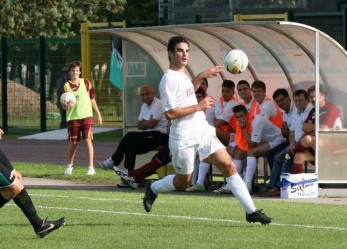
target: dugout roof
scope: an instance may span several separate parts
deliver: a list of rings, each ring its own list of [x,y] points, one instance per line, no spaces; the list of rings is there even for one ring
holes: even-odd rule
[[[341,106],[347,105],[347,90],[345,84],[347,77],[347,54],[344,48],[330,37],[315,28],[293,22],[268,21],[270,22],[237,22],[206,24],[199,24],[140,28],[108,29],[109,33],[122,39],[126,47],[129,42],[131,48],[138,47],[157,68],[160,76],[168,67],[168,62],[166,46],[169,38],[175,35],[182,35],[190,41],[190,58],[187,73],[192,77],[204,69],[216,65],[221,65],[223,56],[230,48],[238,48],[244,51],[249,57],[249,67],[243,74],[235,75],[225,72],[211,80],[211,86],[220,86],[223,79],[232,79],[235,83],[244,78],[252,83],[257,78],[267,83],[269,98],[273,91],[279,88],[286,88],[290,91],[301,88],[306,89],[317,81],[325,87],[332,102]],[[130,61],[127,50],[123,49],[125,61],[124,67],[125,77],[138,69],[141,65],[135,61]],[[209,95],[219,96],[219,88],[209,88]],[[316,71],[315,64],[319,65],[319,77]],[[343,121],[346,128],[347,126],[346,117]],[[347,108],[343,112],[347,118]]]
[[[272,97],[272,92],[278,88],[285,88],[292,92],[297,89],[305,89],[314,84],[318,87],[320,83],[327,92],[328,99],[340,108],[344,128],[347,128],[347,89],[346,85],[347,73],[347,52],[341,45],[324,33],[312,27],[293,22],[271,21],[259,22],[236,22],[166,26],[139,28],[130,28],[99,30],[91,31],[91,33],[107,33],[122,40],[124,99],[124,105],[130,107],[126,110],[134,115],[126,115],[124,122],[136,124],[138,105],[133,104],[135,95],[142,84],[151,84],[157,89],[162,73],[168,68],[167,43],[170,37],[177,35],[184,36],[190,43],[190,57],[186,72],[192,78],[204,69],[216,65],[221,65],[224,54],[232,48],[238,48],[242,50],[248,55],[249,61],[248,69],[244,73],[236,75],[225,72],[209,81],[209,94],[216,97],[220,96],[220,87],[223,79],[231,79],[236,83],[240,80],[244,79],[251,83],[256,79],[264,81],[267,85],[267,91],[268,97]],[[340,141],[331,146],[331,142],[326,144],[328,150],[334,149],[343,151],[347,148],[346,139],[346,130],[332,131],[327,134],[339,133],[336,138]],[[347,161],[347,156],[342,155],[347,153],[336,153],[328,159],[334,158],[339,162]],[[347,182],[347,176],[337,173],[334,177]],[[130,110],[136,105],[136,109]],[[334,140],[328,134],[330,140]]]

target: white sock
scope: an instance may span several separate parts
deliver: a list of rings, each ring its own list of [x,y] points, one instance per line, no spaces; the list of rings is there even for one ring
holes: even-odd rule
[[[226,187],[230,189],[234,195],[236,197],[237,197],[243,207],[248,214],[253,213],[256,209],[253,202],[248,190],[245,184],[242,180],[238,173],[233,175],[226,178],[227,183]]]
[[[66,167],[70,168],[68,167],[73,167],[73,164],[66,164]]]
[[[204,185],[204,182],[208,173],[210,168],[210,164],[205,162],[200,162],[199,167],[198,177],[197,181],[197,185]]]
[[[191,180],[192,185],[195,185],[197,182],[199,171],[199,167],[200,161],[198,156],[197,156],[194,161],[194,169],[192,175],[192,182]]]
[[[243,174],[243,160],[235,159],[233,159],[234,164],[235,163],[238,174],[241,175]]]
[[[153,193],[157,194],[157,193],[173,191],[174,190],[176,190],[173,183],[173,178],[174,180],[175,175],[168,175],[160,180],[156,181],[151,185],[151,190],[152,188]]]
[[[244,176],[244,180],[246,185],[249,191],[252,187],[252,182],[256,171],[257,165],[256,157],[247,157],[247,159],[246,174]]]

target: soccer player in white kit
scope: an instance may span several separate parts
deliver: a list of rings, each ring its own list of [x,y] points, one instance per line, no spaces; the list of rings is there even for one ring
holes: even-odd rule
[[[172,161],[176,171],[177,175],[169,175],[158,181],[147,181],[145,188],[145,194],[143,200],[143,204],[146,211],[150,212],[153,204],[159,193],[177,190],[184,190],[189,187],[193,170],[196,153],[198,153],[200,160],[210,163],[216,166],[225,177],[227,182],[227,186],[239,200],[246,212],[246,220],[249,222],[259,222],[262,224],[268,224],[272,222],[271,218],[267,216],[255,207],[246,186],[237,172],[235,166],[225,148],[217,138],[215,134],[215,128],[209,125],[202,110],[213,106],[213,100],[210,96],[198,103],[195,96],[195,91],[199,86],[203,78],[211,78],[223,71],[222,66],[216,66],[208,69],[200,73],[192,80],[185,74],[185,68],[188,62],[189,52],[189,44],[187,40],[180,36],[175,36],[170,39],[168,45],[169,68],[163,76],[159,86],[161,100],[164,106],[164,112],[167,119],[171,121],[169,144],[170,150],[172,154]]]

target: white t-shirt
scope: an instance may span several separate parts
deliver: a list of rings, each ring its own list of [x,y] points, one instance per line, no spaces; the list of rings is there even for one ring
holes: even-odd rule
[[[264,100],[261,104],[257,103],[256,106],[255,111],[258,109],[260,109],[260,114],[257,114],[264,117],[268,119],[272,118],[270,117],[275,117],[277,114],[277,108],[275,102],[274,102],[271,100],[264,99]],[[256,113],[253,114],[257,115]]]
[[[311,110],[314,106],[309,102],[305,109],[302,112],[298,111],[295,112],[293,118],[290,128],[290,131],[293,131],[295,136],[295,142],[298,142],[304,133],[302,129],[302,126],[304,122],[307,118]]]
[[[237,105],[239,105],[239,103],[235,100],[234,99],[226,102],[224,100],[223,105],[220,100],[220,99],[216,100],[215,101],[215,117],[216,119],[220,119],[225,121],[228,123],[229,123],[234,114],[233,111],[233,107]]]
[[[159,85],[160,97],[163,104],[164,112],[177,108],[181,108],[199,104],[196,99],[194,87],[190,78],[183,72],[179,72],[169,69],[164,74]],[[198,111],[183,117],[171,120],[170,136],[170,140],[174,139],[178,141],[179,150],[199,143],[204,131],[210,127],[207,122],[203,111]]]
[[[155,96],[150,106],[144,103],[141,107],[141,110],[139,115],[138,120],[149,120],[154,119],[159,121],[158,123],[154,128],[145,130],[146,131],[159,131],[165,134],[167,133],[167,120],[165,116],[163,111],[163,107],[162,102],[157,98]]]
[[[288,113],[284,111],[283,112],[283,121],[286,122],[286,123],[289,129],[291,126],[291,124],[297,112],[297,109],[292,100],[291,102],[290,109]]]
[[[215,108],[213,107],[206,109],[205,113],[207,122],[208,122],[208,124],[214,127],[215,115]]]
[[[286,141],[282,136],[281,131],[281,129],[276,126],[266,118],[262,116],[258,115],[257,114],[252,122],[252,126],[251,141],[256,143],[258,144],[264,142],[270,143],[269,144],[271,149],[278,145],[278,144],[282,143]]]

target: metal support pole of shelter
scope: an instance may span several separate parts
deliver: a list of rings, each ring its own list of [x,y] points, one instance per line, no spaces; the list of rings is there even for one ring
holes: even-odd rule
[[[319,90],[320,84],[320,73],[319,69],[320,65],[319,61],[320,57],[319,55],[320,51],[319,44],[320,46],[319,39],[319,33],[317,30],[315,33],[315,91],[316,95],[315,108],[315,135],[316,139],[315,150],[315,171],[318,175],[319,167],[318,147],[319,135],[319,131],[318,133],[319,127],[319,102],[320,94]]]

